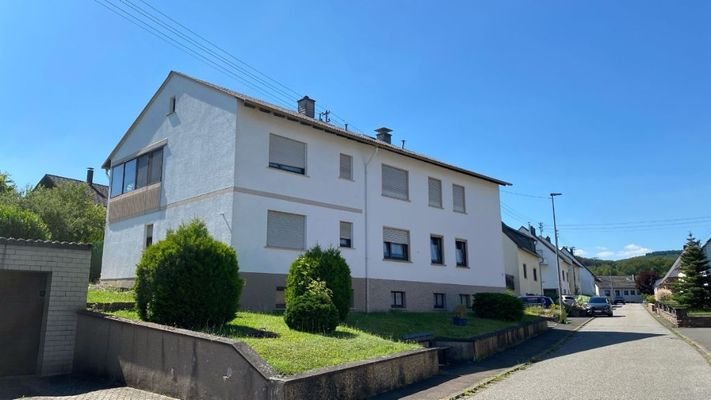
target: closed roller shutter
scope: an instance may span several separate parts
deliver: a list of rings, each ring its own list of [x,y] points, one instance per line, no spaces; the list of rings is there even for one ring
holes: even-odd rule
[[[408,171],[386,165],[382,165],[382,194],[385,196],[392,197],[405,200],[409,200],[408,189]]]
[[[280,212],[268,210],[267,233],[267,246],[296,249],[305,249],[305,216],[301,215]]]

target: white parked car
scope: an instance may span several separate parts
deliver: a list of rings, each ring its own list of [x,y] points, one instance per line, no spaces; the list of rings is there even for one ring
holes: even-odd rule
[[[567,305],[571,306],[575,304],[575,297],[571,295],[563,295],[562,298],[563,303]]]

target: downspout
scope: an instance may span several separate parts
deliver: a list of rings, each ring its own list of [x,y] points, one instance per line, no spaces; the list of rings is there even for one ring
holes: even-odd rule
[[[369,305],[369,267],[368,232],[368,166],[374,157],[378,152],[379,148],[376,144],[375,148],[368,159],[364,163],[364,225],[365,233],[364,237],[365,265],[365,311],[370,312]]]

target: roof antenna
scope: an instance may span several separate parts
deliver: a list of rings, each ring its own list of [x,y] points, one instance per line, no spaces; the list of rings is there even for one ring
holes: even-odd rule
[[[328,110],[326,110],[322,112],[319,112],[319,120],[323,122],[330,123],[330,119],[329,114],[332,113]]]
[[[405,148],[405,144],[406,140],[402,139],[401,142],[402,142],[401,147],[403,149]]]

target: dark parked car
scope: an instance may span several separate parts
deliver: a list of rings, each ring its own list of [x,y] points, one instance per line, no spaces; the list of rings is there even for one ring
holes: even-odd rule
[[[626,304],[626,302],[623,296],[619,295],[617,296],[615,296],[613,302],[615,304]]]
[[[549,308],[553,304],[553,300],[549,297],[545,296],[520,296],[519,298],[521,299],[525,306],[529,307],[533,306],[537,306],[545,308]]]
[[[612,318],[613,314],[612,307],[607,297],[596,296],[590,298],[588,302],[585,305],[585,309],[587,314],[592,316],[599,315],[605,315]]]

